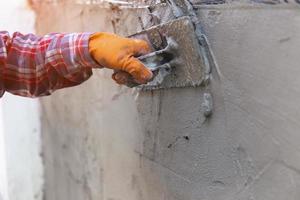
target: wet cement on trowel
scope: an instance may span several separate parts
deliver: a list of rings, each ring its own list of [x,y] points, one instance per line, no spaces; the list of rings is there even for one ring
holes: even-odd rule
[[[160,25],[154,26],[146,30],[131,36],[135,38],[144,39],[150,43],[154,50],[161,49],[165,48],[166,42],[162,39],[168,40],[172,40],[176,45],[172,51],[174,56],[169,62],[171,69],[169,75],[165,76],[161,83],[155,80],[145,85],[138,87],[144,90],[165,89],[176,87],[192,87],[200,86],[203,82],[205,70],[204,63],[203,59],[200,53],[200,48],[197,36],[195,33],[194,26],[190,18],[188,17],[181,17],[171,21]]]

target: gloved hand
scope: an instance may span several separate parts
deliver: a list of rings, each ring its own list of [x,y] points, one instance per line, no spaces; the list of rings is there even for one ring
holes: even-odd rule
[[[93,58],[103,67],[115,70],[115,72],[112,77],[117,83],[122,84],[126,84],[129,80],[133,78],[135,82],[142,84],[146,83],[153,77],[152,72],[143,65],[136,57],[148,53],[150,50],[148,43],[142,40],[125,38],[118,36],[114,34],[106,33],[96,33],[91,36],[89,42],[89,51]]]

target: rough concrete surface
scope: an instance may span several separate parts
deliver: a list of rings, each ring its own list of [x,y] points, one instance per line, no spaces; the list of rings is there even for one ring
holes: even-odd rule
[[[198,17],[211,44],[218,66],[212,70],[212,80],[208,87],[186,88],[140,92],[115,85],[110,79],[111,72],[98,70],[89,81],[78,87],[56,92],[51,97],[42,98],[42,124],[45,171],[45,200],[163,200],[298,200],[300,196],[300,156],[299,147],[300,109],[298,105],[300,94],[299,64],[300,32],[300,14],[297,5],[269,5],[262,3],[230,3],[224,4],[198,6]],[[37,29],[41,33],[56,31],[113,31],[125,35],[129,35],[140,30],[144,26],[150,26],[149,10],[143,8],[133,9],[100,8],[96,5],[60,5],[44,4],[38,13]],[[203,96],[205,92],[212,92],[214,109],[211,118],[205,118],[203,114]],[[166,21],[171,17],[170,10],[162,5],[155,10],[156,15],[161,17],[161,22]]]

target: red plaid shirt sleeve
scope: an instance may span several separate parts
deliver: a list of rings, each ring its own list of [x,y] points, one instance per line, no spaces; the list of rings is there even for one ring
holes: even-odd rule
[[[21,96],[34,97],[49,95],[54,91],[58,89],[77,85],[88,79],[92,74],[92,68],[96,67],[100,67],[93,59],[90,54],[88,48],[90,33],[55,34],[51,34],[40,37],[32,34],[23,35],[23,34],[16,32],[11,38],[8,32],[0,32],[0,95],[3,95],[5,91]]]

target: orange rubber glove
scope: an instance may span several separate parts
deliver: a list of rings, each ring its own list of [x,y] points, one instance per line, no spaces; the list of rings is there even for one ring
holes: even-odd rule
[[[148,53],[150,50],[148,43],[142,40],[125,38],[118,36],[114,34],[106,33],[95,33],[90,37],[89,46],[89,51],[93,58],[102,66],[106,68],[113,69],[115,72],[112,77],[118,84],[126,84],[131,79],[140,84],[146,83],[153,77],[152,72],[143,65],[136,57]]]

